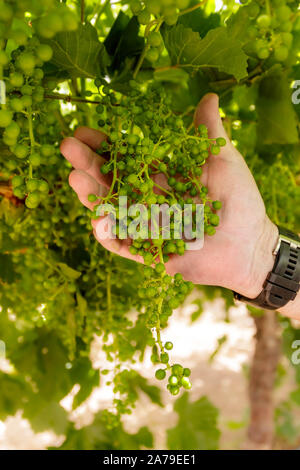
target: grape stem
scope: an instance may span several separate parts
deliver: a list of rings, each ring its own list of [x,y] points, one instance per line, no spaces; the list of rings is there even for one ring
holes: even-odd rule
[[[28,124],[29,134],[31,146],[31,155],[33,154],[35,145],[35,142],[33,130],[32,114],[31,110],[28,114],[27,119],[28,117]],[[32,178],[32,164],[29,164],[29,178]]]
[[[94,104],[99,104],[102,102],[100,101],[95,101],[86,99],[79,97],[75,97],[70,95],[56,94],[46,94],[43,96],[47,99],[54,99],[63,100],[69,102],[73,102],[71,101],[78,102]]]
[[[142,65],[145,58],[146,54],[150,47],[149,43],[147,43],[144,48],[140,56],[134,71],[133,74],[133,78],[135,79]],[[163,19],[160,19],[156,26],[154,30],[156,32],[158,32],[163,22]],[[146,29],[148,35],[148,31],[149,32],[147,28]]]
[[[203,1],[197,4],[182,11],[177,15],[180,16],[181,16],[191,12],[199,8],[204,5],[207,1],[208,0],[203,0]]]
[[[81,22],[83,25],[84,21],[84,15],[85,5],[84,0],[81,0]]]

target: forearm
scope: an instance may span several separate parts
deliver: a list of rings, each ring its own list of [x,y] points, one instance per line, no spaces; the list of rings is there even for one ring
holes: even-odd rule
[[[267,276],[274,266],[275,258],[273,254],[275,248],[277,244],[279,232],[277,227],[267,217],[266,219],[264,228],[253,257],[252,266],[252,274],[249,280],[249,285],[244,288],[244,292],[238,292],[249,298],[256,298],[262,290],[265,279],[266,280]],[[287,303],[286,306],[282,307],[278,312],[288,317],[300,320],[300,291],[295,300]]]

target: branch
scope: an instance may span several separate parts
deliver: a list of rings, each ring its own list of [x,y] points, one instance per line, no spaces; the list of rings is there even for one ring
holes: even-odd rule
[[[264,315],[254,319],[257,331],[256,336],[256,345],[251,370],[249,388],[251,414],[250,423],[248,429],[248,440],[246,444],[246,449],[261,450],[268,450],[272,448],[274,429],[274,413],[273,392],[278,362],[280,358],[281,346],[279,323],[275,312],[266,311]]]

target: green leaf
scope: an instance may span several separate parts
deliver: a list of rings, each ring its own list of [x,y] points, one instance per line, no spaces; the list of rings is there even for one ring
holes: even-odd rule
[[[29,419],[32,429],[36,432],[49,431],[47,430],[51,429],[57,434],[63,434],[66,430],[68,422],[67,419],[67,413],[64,408],[54,401],[42,401],[37,397],[31,396],[29,402],[25,405],[24,410],[23,417]]]
[[[66,440],[59,449],[64,450],[137,450],[145,447],[149,448],[153,448],[153,436],[147,427],[143,427],[135,434],[128,434],[123,428],[122,423],[111,429],[107,428],[103,419],[103,415],[100,411],[95,417],[94,422],[90,425],[77,430],[71,423],[67,433]]]
[[[262,80],[259,87],[259,93],[256,105],[258,117],[257,132],[258,142],[258,146],[274,144],[293,144],[298,142],[297,120],[295,111],[294,111],[291,99],[291,91],[288,85],[289,81],[285,74],[276,75],[267,77]]]
[[[178,423],[174,428],[167,430],[167,437],[168,449],[173,450],[214,450],[218,448],[220,433],[217,427],[218,411],[209,401],[205,396],[194,402],[189,402],[189,396],[186,391],[175,403],[174,409],[179,415]]]
[[[247,76],[247,56],[243,51],[239,42],[229,36],[226,27],[220,27],[209,31],[205,38],[201,39],[198,34],[180,24],[172,28],[166,29],[164,33],[165,45],[168,51],[173,65],[177,65],[188,69],[215,68],[228,74],[232,75],[238,80]]]
[[[58,263],[58,266],[61,270],[64,276],[65,276],[70,279],[75,280],[81,276],[81,272],[75,270],[66,264],[64,263]]]
[[[242,43],[248,42],[248,34],[247,29],[251,23],[248,12],[246,8],[241,7],[235,14],[231,15],[227,22],[228,33],[230,37],[235,39]]]
[[[105,41],[105,46],[108,53],[113,57],[110,69],[114,70],[118,69],[120,71],[122,64],[130,57],[134,57],[138,55],[142,52],[144,45],[144,39],[138,35],[140,27],[136,17],[130,18],[122,12],[120,12]]]
[[[159,70],[154,71],[154,79],[158,81],[162,81],[178,83],[182,85],[188,81],[189,77],[189,75],[183,69],[177,68],[172,68],[167,67],[167,68]]]
[[[99,386],[100,377],[99,370],[93,369],[92,364],[89,358],[83,357],[77,360],[74,364],[70,371],[70,376],[74,384],[79,384],[80,388],[79,392],[75,396],[73,402],[73,409],[77,408],[91,393],[94,387]]]
[[[198,8],[198,9],[180,16],[177,24],[181,24],[186,27],[191,28],[194,32],[198,32],[202,39],[207,34],[209,30],[216,28],[220,26],[220,21],[221,19],[219,13],[213,13],[207,16],[203,8]],[[200,3],[196,0],[191,3],[191,7],[193,4]]]
[[[76,31],[58,33],[53,39],[45,40],[44,38],[42,42],[46,42],[53,48],[53,56],[49,64],[55,67],[56,73],[60,73],[67,74],[72,77],[94,78],[101,75],[106,62],[105,56],[106,52],[103,44],[98,40],[97,31],[90,23],[84,25],[80,25]],[[55,72],[51,70],[51,76]]]

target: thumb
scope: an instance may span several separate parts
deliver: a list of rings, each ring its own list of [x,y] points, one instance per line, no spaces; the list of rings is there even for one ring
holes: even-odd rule
[[[228,143],[230,142],[229,138],[223,126],[222,120],[220,116],[219,109],[219,96],[213,93],[208,93],[202,98],[195,111],[194,119],[194,123],[197,128],[200,124],[204,124],[208,130],[208,134],[209,138],[224,137]]]

